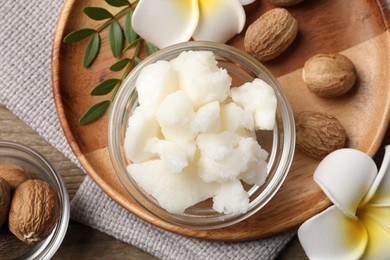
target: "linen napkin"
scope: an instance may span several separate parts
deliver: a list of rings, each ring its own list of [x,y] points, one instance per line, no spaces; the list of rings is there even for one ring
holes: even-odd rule
[[[64,1],[41,1],[1,0],[0,5],[0,103],[4,105],[11,111],[30,126],[73,162],[80,167],[76,157],[72,152],[62,131],[56,112],[52,93],[51,76],[51,56],[52,42],[57,21]],[[71,217],[76,220],[108,234],[127,243],[132,244],[159,258],[168,259],[274,259],[296,232],[292,231],[280,235],[255,241],[236,243],[229,243],[206,241],[182,236],[159,229],[134,216],[113,201],[87,176],[75,196],[71,204]]]

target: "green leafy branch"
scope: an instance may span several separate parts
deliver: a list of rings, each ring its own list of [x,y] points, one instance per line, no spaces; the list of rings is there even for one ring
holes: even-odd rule
[[[122,58],[110,66],[109,69],[114,72],[123,71],[121,78],[110,78],[102,81],[91,90],[90,96],[103,96],[111,93],[110,98],[92,105],[79,119],[79,124],[84,125],[94,121],[102,116],[112,102],[123,81],[135,65],[142,61],[139,56],[141,48],[145,45],[148,55],[157,51],[157,48],[137,35],[137,33],[133,30],[131,22],[133,13],[138,1],[131,3],[127,0],[103,0],[108,4],[115,7],[124,7],[114,15],[104,8],[98,7],[86,7],[82,10],[91,19],[98,21],[107,20],[96,29],[90,28],[79,29],[71,32],[63,38],[63,42],[68,43],[78,42],[85,39],[90,38],[84,52],[83,66],[87,68],[91,66],[99,53],[101,41],[100,33],[109,26],[108,41],[113,57],[118,58],[127,51],[134,50],[133,54],[129,57]],[[123,29],[118,20],[126,14]],[[123,44],[124,38],[127,45],[123,49]]]

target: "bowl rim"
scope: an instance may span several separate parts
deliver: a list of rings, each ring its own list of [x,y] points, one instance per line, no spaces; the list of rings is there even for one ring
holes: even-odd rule
[[[169,46],[145,58],[141,63],[137,65],[125,79],[115,97],[112,104],[109,109],[108,118],[108,145],[110,157],[115,172],[122,185],[126,191],[135,201],[139,205],[148,212],[163,221],[184,228],[199,230],[206,230],[226,227],[237,223],[251,216],[257,212],[269,202],[279,189],[287,176],[292,163],[295,150],[295,125],[294,118],[291,106],[279,82],[263,64],[247,53],[234,47],[220,43],[200,41],[190,41]],[[121,147],[120,140],[116,139],[114,126],[121,113],[119,102],[128,102],[121,97],[127,92],[133,92],[128,90],[131,86],[130,82],[135,81],[142,69],[149,64],[156,62],[162,57],[167,61],[184,51],[188,50],[197,51],[213,51],[217,50],[226,54],[235,56],[236,59],[244,60],[252,67],[257,68],[260,72],[254,76],[263,75],[273,83],[269,84],[274,88],[278,103],[278,108],[282,110],[286,116],[282,117],[283,125],[289,127],[283,131],[289,136],[289,141],[287,152],[282,153],[283,159],[287,160],[283,167],[284,174],[278,176],[276,183],[271,187],[272,189],[257,209],[243,214],[232,214],[229,221],[217,224],[206,226],[198,225],[194,226],[176,222],[165,218],[147,208],[131,193],[127,187],[128,184],[124,178],[118,171],[118,167],[127,174],[125,163],[117,160],[121,156],[116,156],[116,147]],[[286,148],[286,141],[282,144]],[[176,215],[169,212],[168,215]],[[126,97],[130,99],[131,95]],[[159,205],[153,205],[161,208]]]
[[[54,254],[56,253],[62,242],[66,234],[69,223],[70,215],[70,205],[69,196],[65,185],[63,180],[61,176],[55,168],[46,157],[36,150],[30,147],[15,141],[0,140],[0,149],[6,148],[7,149],[13,149],[23,153],[36,159],[44,165],[49,171],[51,175],[55,181],[59,189],[58,190],[54,187],[51,188],[55,189],[61,195],[59,199],[62,206],[61,208],[61,212],[59,221],[55,228],[49,236],[45,239],[41,241],[42,245],[31,255],[24,257],[23,259],[43,259],[41,260],[51,259]],[[28,251],[24,254],[27,254],[31,251]],[[17,258],[18,260],[21,256]]]

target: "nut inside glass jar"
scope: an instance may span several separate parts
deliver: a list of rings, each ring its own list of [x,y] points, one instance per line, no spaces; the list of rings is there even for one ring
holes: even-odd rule
[[[24,246],[24,242],[20,241],[15,237],[14,238],[16,242],[20,242],[21,246],[13,252],[16,259],[50,259],[55,253],[61,244],[65,236],[68,227],[70,215],[70,208],[69,199],[66,187],[60,175],[46,158],[38,152],[31,148],[19,143],[7,141],[0,141],[0,164],[6,164],[17,165],[24,169],[31,179],[41,180],[49,184],[56,194],[59,200],[60,214],[59,218],[55,226],[50,235],[43,240],[32,244],[26,247]],[[7,231],[7,236],[11,236],[11,233]]]

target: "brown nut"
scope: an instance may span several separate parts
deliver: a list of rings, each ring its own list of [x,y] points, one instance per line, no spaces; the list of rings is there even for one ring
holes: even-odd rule
[[[4,178],[0,177],[0,229],[6,221],[8,216],[10,201],[11,196],[10,193],[10,188],[8,184],[5,180]]]
[[[341,95],[345,93],[351,89],[355,83],[356,79],[356,71],[354,65],[346,56],[339,54],[318,54],[306,61],[303,70],[303,79],[309,89],[316,94],[323,97],[333,97]]]
[[[303,2],[303,0],[269,0],[269,2],[271,2],[273,4],[280,6],[290,6]]]
[[[32,244],[28,244],[21,241],[15,236],[11,233],[7,227],[3,227],[0,231],[0,259],[4,260],[8,260],[15,259],[22,256],[24,254],[32,248],[33,246]]]
[[[59,201],[57,195],[47,182],[39,180],[27,180],[18,187],[15,192],[12,199],[9,216],[9,228],[12,233],[21,240],[30,243],[42,240],[49,236],[56,225],[60,215]]]
[[[8,183],[10,186],[12,194],[13,193],[19,185],[30,178],[28,175],[21,166],[16,165],[12,164],[0,164],[0,177],[3,177]]]
[[[330,115],[318,112],[302,111],[296,117],[296,143],[298,148],[306,154],[317,159],[322,159],[332,151],[343,148],[345,146],[346,138],[346,134],[345,130],[339,121],[334,117]]]
[[[246,51],[262,62],[271,60],[279,55],[287,49],[296,37],[298,30],[298,25],[295,19],[286,9],[280,8],[275,8],[265,13],[261,16],[249,26],[245,34],[244,43]]]

